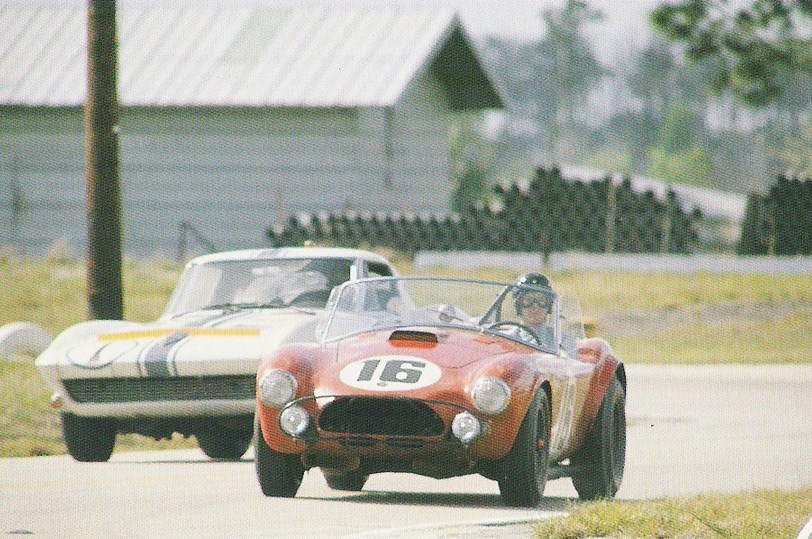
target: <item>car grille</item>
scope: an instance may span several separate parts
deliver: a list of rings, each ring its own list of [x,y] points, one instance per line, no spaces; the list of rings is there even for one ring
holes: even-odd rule
[[[323,431],[350,434],[398,436],[437,436],[442,434],[445,428],[442,420],[432,409],[423,402],[406,399],[396,399],[353,397],[351,398],[339,398],[329,404],[322,410],[319,420],[319,426]]]
[[[81,403],[100,403],[209,400],[236,400],[253,399],[255,395],[255,375],[239,376],[178,377],[162,378],[111,378],[73,379],[63,381],[68,392],[72,399]]]

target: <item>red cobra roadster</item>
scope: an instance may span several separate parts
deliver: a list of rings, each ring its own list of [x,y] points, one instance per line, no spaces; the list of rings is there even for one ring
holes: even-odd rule
[[[538,506],[547,480],[570,476],[581,499],[614,497],[623,477],[626,437],[625,412],[626,375],[604,339],[584,337],[578,301],[557,296],[549,288],[457,279],[417,278],[377,278],[345,283],[333,290],[323,322],[321,342],[288,344],[261,362],[257,373],[256,471],[261,490],[266,496],[295,497],[305,471],[319,466],[332,489],[361,491],[370,473],[405,472],[440,478],[476,473],[498,482],[501,496],[508,506]],[[528,322],[526,307],[543,308],[543,315]]]

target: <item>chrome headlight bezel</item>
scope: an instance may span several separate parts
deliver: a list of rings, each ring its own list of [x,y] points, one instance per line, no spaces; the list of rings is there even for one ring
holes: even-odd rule
[[[298,388],[298,384],[295,377],[287,371],[280,369],[273,369],[265,372],[260,379],[258,386],[258,393],[261,402],[267,406],[273,408],[280,408],[295,398]]]
[[[293,438],[301,438],[310,425],[311,420],[310,416],[306,410],[300,406],[294,404],[284,408],[280,414],[279,419],[279,424],[280,430]]]
[[[487,376],[477,380],[471,392],[471,396],[474,407],[483,414],[490,415],[497,415],[505,411],[509,405],[512,393],[509,387],[504,381],[497,377]]]
[[[452,423],[452,433],[461,443],[468,444],[480,437],[483,431],[482,424],[474,415],[467,411],[463,411],[455,416]]]

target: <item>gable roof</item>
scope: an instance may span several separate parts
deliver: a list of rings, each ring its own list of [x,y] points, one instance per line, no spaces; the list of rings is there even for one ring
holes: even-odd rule
[[[471,41],[453,10],[398,8],[292,8],[260,6],[208,7],[138,7],[133,5],[118,8],[117,17],[119,49],[118,64],[119,103],[124,106],[379,107],[396,105],[411,81],[430,69],[436,75],[449,96],[452,109],[499,108],[503,102],[481,65]],[[50,6],[28,7],[24,6],[0,7],[0,105],[47,106],[83,106],[86,92],[86,8]]]

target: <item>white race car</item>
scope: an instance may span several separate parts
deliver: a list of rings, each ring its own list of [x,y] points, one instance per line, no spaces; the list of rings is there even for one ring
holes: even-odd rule
[[[145,324],[114,320],[97,320],[78,324],[63,331],[36,360],[37,368],[53,392],[52,403],[59,412],[63,437],[70,454],[78,461],[106,461],[112,453],[117,433],[137,433],[160,439],[178,433],[195,436],[205,455],[217,459],[239,459],[250,445],[254,430],[255,384],[258,363],[285,343],[315,341],[324,322],[326,304],[332,288],[347,281],[370,277],[396,275],[396,269],[383,257],[363,250],[303,247],[235,251],[202,256],[189,261],[163,315],[155,322]]]

